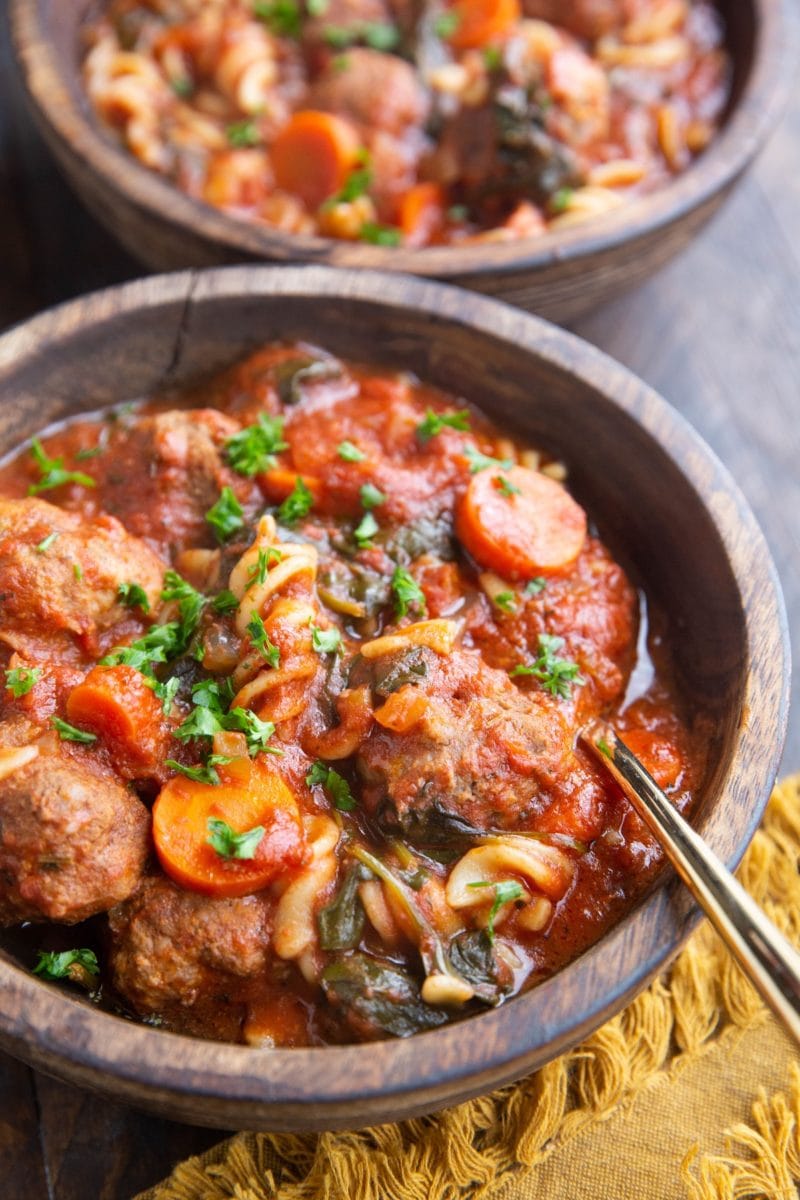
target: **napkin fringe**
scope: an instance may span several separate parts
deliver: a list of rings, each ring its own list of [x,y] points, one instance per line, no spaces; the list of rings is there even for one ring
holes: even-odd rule
[[[607,1119],[622,1106],[630,1106],[642,1089],[664,1084],[721,1040],[734,1037],[766,1019],[765,1009],[706,922],[682,951],[669,972],[577,1048],[518,1083],[429,1117],[351,1132],[308,1135],[245,1133],[177,1167],[170,1178],[141,1200],[377,1200],[481,1200],[524,1167],[530,1169],[590,1125]],[[728,1156],[702,1158],[695,1174],[689,1159],[684,1165],[684,1182],[691,1200],[735,1200],[750,1195],[797,1199],[790,1180],[800,1176],[800,1074],[795,1074],[790,1098],[760,1096],[754,1110],[755,1127],[737,1126],[731,1130]],[[795,941],[800,940],[800,878],[797,867],[800,844],[800,779],[800,775],[778,786],[739,873],[743,883],[774,920]]]

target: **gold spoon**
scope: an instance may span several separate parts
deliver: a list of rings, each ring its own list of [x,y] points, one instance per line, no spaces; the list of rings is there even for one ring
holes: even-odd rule
[[[702,839],[680,815],[637,758],[607,723],[597,720],[586,726],[581,733],[582,741],[617,782],[636,811],[659,841],[667,856],[747,976],[777,1017],[800,1044],[800,956]]]

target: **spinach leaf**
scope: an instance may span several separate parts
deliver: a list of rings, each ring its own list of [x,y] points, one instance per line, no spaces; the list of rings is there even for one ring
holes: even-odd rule
[[[420,1031],[437,1027],[447,1022],[449,1016],[443,1010],[426,1005],[421,999],[418,984],[410,974],[394,964],[360,953],[338,957],[324,969],[322,984],[328,1001],[344,1008],[350,1023],[363,1035],[376,1037],[385,1034],[400,1037],[408,1037]]]
[[[418,684],[427,677],[430,665],[435,657],[429,649],[417,646],[399,654],[376,661],[374,667],[374,690],[383,699],[407,684]]]
[[[320,946],[327,951],[353,949],[357,947],[362,937],[365,923],[365,913],[357,890],[360,882],[372,877],[371,873],[359,864],[349,870],[339,891],[331,902],[319,911],[317,918],[320,938]]]
[[[474,987],[476,996],[488,1004],[497,1004],[513,985],[513,978],[510,968],[497,957],[495,947],[486,930],[476,930],[462,933],[456,936],[450,944],[449,957],[453,968]]]

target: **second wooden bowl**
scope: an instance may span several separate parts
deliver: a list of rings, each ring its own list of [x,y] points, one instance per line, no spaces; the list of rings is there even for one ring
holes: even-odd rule
[[[138,258],[151,268],[164,270],[250,260],[289,261],[406,272],[457,283],[560,321],[569,321],[643,280],[687,244],[719,206],[775,125],[790,78],[800,16],[793,0],[719,0],[728,29],[727,42],[733,65],[732,95],[724,127],[709,148],[691,168],[660,191],[597,219],[535,239],[462,248],[451,247],[407,250],[280,233],[252,226],[185,196],[120,149],[91,116],[80,82],[80,25],[94,4],[86,0],[10,0],[12,31],[27,90],[42,131],[62,169],[91,212]]]
[[[631,374],[576,338],[495,301],[419,280],[321,269],[250,267],[153,278],[87,297],[32,320],[0,338],[0,455],[48,423],[194,378],[239,358],[256,344],[276,338],[306,338],[345,356],[403,368],[487,408],[493,419],[568,462],[571,485],[609,543],[670,618],[671,637],[684,690],[713,717],[715,732],[711,769],[699,802],[695,821],[709,844],[729,865],[739,861],[760,819],[777,769],[785,728],[788,687],[788,651],[781,597],[767,547],[746,502],[722,465],[676,412]],[[699,916],[674,876],[665,876],[649,897],[594,946],[548,981],[498,1009],[403,1041],[306,1049],[257,1049],[194,1040],[120,1019],[39,980],[0,951],[0,1046],[40,1069],[182,1120],[228,1128],[319,1129],[377,1123],[432,1111],[511,1081],[573,1046],[630,1000],[677,951]]]

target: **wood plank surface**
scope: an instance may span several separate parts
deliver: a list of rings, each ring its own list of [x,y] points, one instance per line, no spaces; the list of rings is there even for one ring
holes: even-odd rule
[[[758,515],[774,553],[786,597],[790,628],[800,637],[800,382],[800,179],[795,168],[800,154],[800,93],[760,161],[707,232],[653,281],[580,323],[577,331],[635,370],[684,413],[728,465]],[[7,1200],[126,1200],[167,1173],[174,1163],[216,1141],[221,1134],[157,1120],[41,1076],[0,1055],[0,1194]],[[26,113],[9,56],[6,32],[0,15],[0,329],[58,300],[142,273],[79,207],[59,178]],[[800,770],[800,681],[796,672],[784,770]]]

